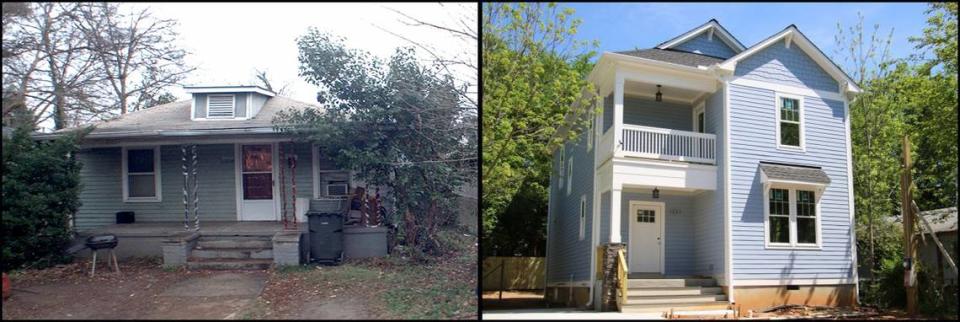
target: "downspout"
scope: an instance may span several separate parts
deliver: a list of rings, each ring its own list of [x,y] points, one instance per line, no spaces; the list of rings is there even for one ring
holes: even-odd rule
[[[593,174],[593,183],[591,208],[591,240],[590,247],[591,257],[589,282],[590,280],[589,297],[586,307],[591,307],[594,303],[596,279],[597,274],[596,269],[596,250],[599,242],[599,238],[597,218],[598,214],[597,193],[597,151],[599,148],[597,145],[599,139],[596,134],[598,130],[597,123],[599,115],[594,117],[593,126],[588,130],[592,131],[588,137],[592,138],[593,142],[589,142],[591,149],[594,163],[591,170]],[[597,94],[596,100],[602,108],[602,99]],[[594,309],[600,311],[599,306]]]

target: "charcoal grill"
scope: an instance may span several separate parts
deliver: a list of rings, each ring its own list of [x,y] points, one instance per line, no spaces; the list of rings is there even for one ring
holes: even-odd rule
[[[114,250],[118,243],[118,239],[116,235],[110,234],[106,234],[104,235],[95,235],[87,238],[85,244],[93,252],[92,265],[90,276],[93,277],[95,273],[98,251],[104,249],[108,249],[110,256],[108,259],[108,265],[112,262],[114,267],[114,271],[119,274],[120,270]]]

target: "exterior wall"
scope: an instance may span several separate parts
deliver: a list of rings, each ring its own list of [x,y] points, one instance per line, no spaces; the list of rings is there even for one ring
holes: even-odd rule
[[[692,127],[692,106],[666,102],[657,102],[650,99],[624,96],[624,113],[623,118],[625,124],[630,124],[662,128],[691,131]]]
[[[930,276],[935,276],[941,273],[946,285],[957,285],[957,274],[953,271],[946,258],[943,256],[938,247],[930,238],[927,243],[919,245],[918,255],[924,268]],[[957,231],[946,231],[937,233],[937,237],[943,245],[952,258],[956,261],[958,252]]]
[[[178,221],[183,219],[183,178],[180,146],[171,145],[161,146],[161,202],[122,202],[122,148],[100,148],[84,150],[77,154],[83,165],[80,172],[82,188],[80,194],[81,205],[76,214],[76,227],[81,230],[99,227],[115,223],[115,213],[121,211],[134,211],[136,222]],[[201,220],[212,220],[223,221],[236,220],[236,195],[234,167],[234,146],[230,144],[198,145],[199,168],[198,172],[199,182],[199,207]]]
[[[664,252],[664,275],[689,275],[694,274],[694,250],[693,225],[692,218],[694,214],[690,195],[679,195],[666,191],[661,190],[659,199],[652,199],[652,189],[640,190],[623,191],[621,199],[621,234],[623,242],[627,245],[628,257],[630,253],[630,237],[629,230],[630,224],[633,219],[629,211],[629,201],[644,201],[661,202],[665,203]]]
[[[611,208],[610,206],[612,201],[611,192],[607,191],[600,194],[600,225],[599,240],[601,244],[609,242],[610,234],[610,228]]]
[[[697,36],[670,48],[684,51],[722,58],[726,59],[736,55],[735,51],[728,46],[714,34],[713,40],[709,40],[706,31]]]
[[[573,159],[573,178],[570,193],[567,193],[568,186],[565,181],[563,188],[559,189],[559,180],[567,178],[558,176],[559,169],[560,149],[555,150],[553,158],[553,173],[551,177],[550,189],[551,198],[549,208],[548,229],[549,233],[548,238],[547,283],[570,282],[571,277],[574,282],[590,280],[592,228],[592,216],[590,215],[592,207],[594,165],[593,160],[593,150],[587,151],[587,134],[583,133],[573,141],[565,143],[565,160]],[[582,196],[586,196],[586,205],[585,230],[583,240],[579,240],[579,217],[580,201]]]
[[[743,316],[750,310],[755,311],[780,305],[790,304],[814,306],[832,306],[849,307],[856,306],[856,297],[854,285],[804,285],[795,290],[787,290],[785,286],[734,286],[734,296]]]
[[[844,106],[843,102],[806,96],[801,109],[805,136],[805,152],[790,151],[777,149],[775,102],[774,91],[730,84],[730,99],[731,180],[733,269],[735,280],[831,279],[852,278],[854,274],[849,203]],[[781,250],[765,249],[763,195],[758,166],[759,161],[779,162],[820,166],[832,180],[819,201],[819,218],[821,222],[822,250]]]
[[[266,96],[261,94],[255,93],[251,93],[252,97],[252,116],[253,116],[257,115],[260,110],[269,98],[269,97]]]
[[[694,227],[695,240],[694,253],[694,273],[714,277],[720,280],[725,272],[725,252],[724,243],[725,227],[724,216],[725,170],[725,161],[723,157],[725,148],[723,123],[724,113],[724,90],[719,90],[707,97],[705,103],[705,132],[716,134],[717,189],[713,191],[704,191],[693,197],[695,214]]]
[[[206,118],[206,114],[207,98],[208,94],[204,93],[193,94],[194,104],[194,118]],[[246,117],[247,95],[251,95],[248,93],[221,93],[224,94],[231,94],[235,95],[236,101],[234,113],[235,117]],[[262,95],[254,95],[258,97]]]
[[[815,62],[800,49],[794,45],[787,49],[783,40],[782,40],[737,63],[736,71],[734,75],[742,78],[804,88],[833,92],[839,92],[838,83]]]
[[[311,145],[308,143],[296,143],[292,145],[293,150],[290,150],[291,145],[284,143],[283,152],[288,153],[295,153],[297,156],[296,173],[297,197],[311,199],[313,195],[312,158],[313,155],[310,150]],[[287,211],[292,215],[293,205],[290,197],[292,193],[292,185],[290,179],[290,173],[287,167],[285,175],[285,184],[287,200],[286,207]],[[301,208],[296,211],[300,212]]]

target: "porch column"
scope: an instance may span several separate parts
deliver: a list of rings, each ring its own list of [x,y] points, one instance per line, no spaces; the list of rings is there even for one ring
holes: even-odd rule
[[[610,220],[610,232],[609,234],[610,238],[609,243],[620,243],[621,241],[620,227],[621,221],[621,199],[622,187],[619,185],[614,185],[611,191]]]
[[[613,97],[614,101],[613,108],[614,113],[612,130],[614,130],[614,142],[613,140],[614,147],[613,151],[615,157],[621,157],[623,148],[621,143],[622,141],[623,113],[624,106],[623,102],[624,90],[624,85],[625,79],[623,74],[619,70],[615,74],[614,90]]]

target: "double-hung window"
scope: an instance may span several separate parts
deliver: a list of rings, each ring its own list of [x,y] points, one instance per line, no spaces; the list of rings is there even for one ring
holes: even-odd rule
[[[768,247],[809,248],[820,248],[820,230],[816,191],[812,188],[806,188],[799,186],[773,186],[766,191],[765,214],[765,224],[766,242]]]
[[[563,190],[565,178],[565,144],[561,144],[559,152],[559,188]]]
[[[779,148],[804,149],[804,135],[802,115],[801,109],[803,108],[803,98],[800,96],[793,96],[778,93],[776,96],[777,104],[777,143]]]
[[[124,202],[157,202],[161,201],[160,183],[160,151],[159,147],[144,148],[128,148],[124,147],[122,150],[122,167],[123,177],[122,182],[123,198]]]
[[[585,195],[582,195],[580,200],[579,225],[579,240],[583,240],[585,237],[585,223],[587,210],[587,206],[586,199]]]

